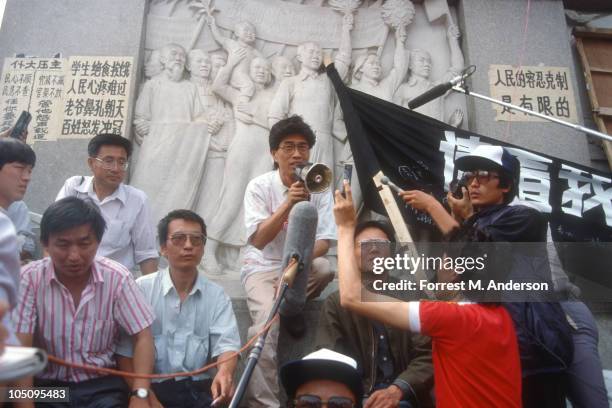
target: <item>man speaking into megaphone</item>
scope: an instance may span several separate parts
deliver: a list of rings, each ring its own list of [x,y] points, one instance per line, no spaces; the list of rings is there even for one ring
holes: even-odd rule
[[[281,307],[281,323],[296,337],[304,333],[305,326],[301,310],[306,298],[310,299],[318,296],[333,278],[329,262],[323,257],[336,237],[336,230],[333,214],[333,200],[331,189],[324,187],[331,182],[331,175],[319,166],[307,164],[315,139],[312,129],[297,115],[277,122],[270,130],[269,143],[276,169],[251,180],[246,189],[244,201],[247,240],[240,277],[247,292],[247,303],[253,323],[248,332],[249,338],[261,330],[273,305],[278,278],[289,255],[287,251],[297,255],[303,267],[298,273],[292,294]],[[278,335],[278,325],[273,325],[268,334],[264,348],[247,389],[245,405],[251,407],[279,407],[276,350]]]

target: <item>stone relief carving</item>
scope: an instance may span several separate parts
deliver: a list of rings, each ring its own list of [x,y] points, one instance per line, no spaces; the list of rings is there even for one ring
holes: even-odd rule
[[[253,94],[246,102],[243,90],[231,87],[231,75],[247,57],[248,53],[244,48],[237,48],[229,52],[228,64],[220,70],[214,81],[213,90],[221,97],[234,106],[235,118],[235,132],[233,140],[229,147],[223,177],[223,183],[216,212],[209,220],[208,234],[211,239],[207,246],[206,269],[211,274],[220,273],[216,255],[218,243],[239,247],[246,244],[246,236],[244,224],[236,221],[244,218],[243,209],[244,192],[249,181],[255,177],[273,169],[273,162],[269,152],[268,135],[268,108],[274,93],[271,86],[272,78],[270,62],[264,58],[257,56],[251,59],[249,66],[248,79],[252,84]]]
[[[323,59],[322,49],[318,43],[306,42],[297,47],[297,60],[301,65],[301,69],[295,77],[284,79],[281,83],[275,94],[269,110],[269,122],[271,126],[278,121],[294,114],[300,114],[312,128],[316,135],[317,140],[311,151],[310,160],[314,162],[323,163],[333,169],[335,160],[332,130],[335,117],[340,116],[334,89],[326,74],[320,70]],[[352,16],[348,13],[343,21],[343,37],[348,41],[343,43],[334,61],[341,76],[346,76],[350,63],[350,31],[352,27]]]
[[[199,95],[203,110],[203,114],[200,118],[207,124],[207,129],[210,139],[208,150],[205,157],[203,173],[198,195],[195,211],[206,220],[211,220],[217,209],[217,200],[212,200],[208,197],[218,197],[221,191],[224,167],[228,146],[234,134],[233,116],[231,107],[212,91],[212,82],[220,67],[225,65],[225,59],[222,55],[217,59],[217,63],[215,67],[213,57],[201,49],[194,49],[189,52],[187,58],[187,66],[190,76],[190,81],[196,85]]]
[[[237,272],[239,250],[246,240],[242,220],[242,200],[247,183],[254,177],[273,168],[267,140],[270,126],[280,119],[295,113],[302,115],[317,133],[317,142],[311,154],[311,161],[327,163],[337,175],[344,162],[352,160],[340,111],[332,85],[320,68],[324,54],[331,55],[342,77],[353,88],[405,106],[409,100],[454,75],[463,67],[458,28],[454,25],[448,8],[434,12],[428,1],[415,5],[409,0],[303,0],[299,2],[278,0],[214,0],[214,8],[210,0],[152,0],[147,23],[145,81],[137,101],[134,124],[136,141],[142,144],[131,182],[148,193],[157,220],[172,208],[192,208],[202,215],[209,227],[205,271],[215,273],[231,270]],[[457,95],[447,95],[416,110],[455,125],[462,122],[465,100]],[[185,50],[173,42],[181,44],[189,51],[185,68]],[[180,170],[176,167],[189,167],[191,174]]]
[[[204,165],[204,158],[208,149],[209,137],[206,123],[195,120],[204,112],[196,85],[184,78],[186,55],[185,50],[178,44],[169,44],[160,49],[160,61],[163,71],[146,82],[137,100],[134,115],[135,140],[140,145],[139,158],[133,170],[131,183],[145,192],[150,198],[153,217],[157,221],[172,209],[194,207]]]
[[[431,61],[431,55],[426,50],[418,49],[412,50],[410,54],[410,72],[408,80],[397,91],[395,97],[395,102],[405,107],[414,98],[442,82],[447,81],[456,76],[458,76],[464,65],[463,57],[459,45],[459,41],[460,33],[458,27],[450,22],[447,31],[448,45],[450,52],[451,65],[441,79],[433,82],[430,78],[432,62]],[[444,97],[432,101],[415,109],[418,112],[442,121],[444,121],[454,126],[459,126],[463,119],[463,111],[457,107],[447,119],[444,110]]]

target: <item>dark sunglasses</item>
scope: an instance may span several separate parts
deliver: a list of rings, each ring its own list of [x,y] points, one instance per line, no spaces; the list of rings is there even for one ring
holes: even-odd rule
[[[463,173],[463,178],[467,186],[472,183],[475,178],[477,180],[478,184],[482,184],[487,183],[490,179],[495,178],[499,178],[499,174],[484,170],[478,170],[474,171],[467,171]]]
[[[355,403],[351,399],[344,397],[339,397],[335,396],[330,398],[326,401],[323,401],[320,397],[312,395],[301,395],[292,401],[289,407],[296,408],[322,408],[325,403],[327,408],[352,408],[356,407]]]

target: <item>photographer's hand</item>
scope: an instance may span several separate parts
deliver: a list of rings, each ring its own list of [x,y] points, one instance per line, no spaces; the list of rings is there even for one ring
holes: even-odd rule
[[[462,187],[463,197],[460,199],[454,197],[450,192],[447,194],[447,198],[452,214],[456,220],[460,223],[467,219],[471,217],[474,212],[472,204],[470,199],[468,190],[466,187]]]
[[[357,219],[355,210],[353,205],[352,196],[350,185],[346,179],[343,181],[344,195],[338,190],[336,190],[335,197],[334,214],[336,223],[339,229],[342,228],[354,229]]]

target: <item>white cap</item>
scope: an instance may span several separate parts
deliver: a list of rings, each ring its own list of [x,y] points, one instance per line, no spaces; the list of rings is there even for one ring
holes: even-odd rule
[[[320,360],[327,360],[340,362],[348,365],[357,370],[357,362],[353,358],[326,348],[321,348],[323,349],[318,350],[303,357],[303,360],[317,359]]]
[[[516,175],[520,165],[517,159],[506,149],[500,146],[484,145],[479,145],[469,154],[461,157],[455,160],[455,164],[458,169],[463,171],[472,170],[485,170],[491,167],[503,169],[512,175]]]

